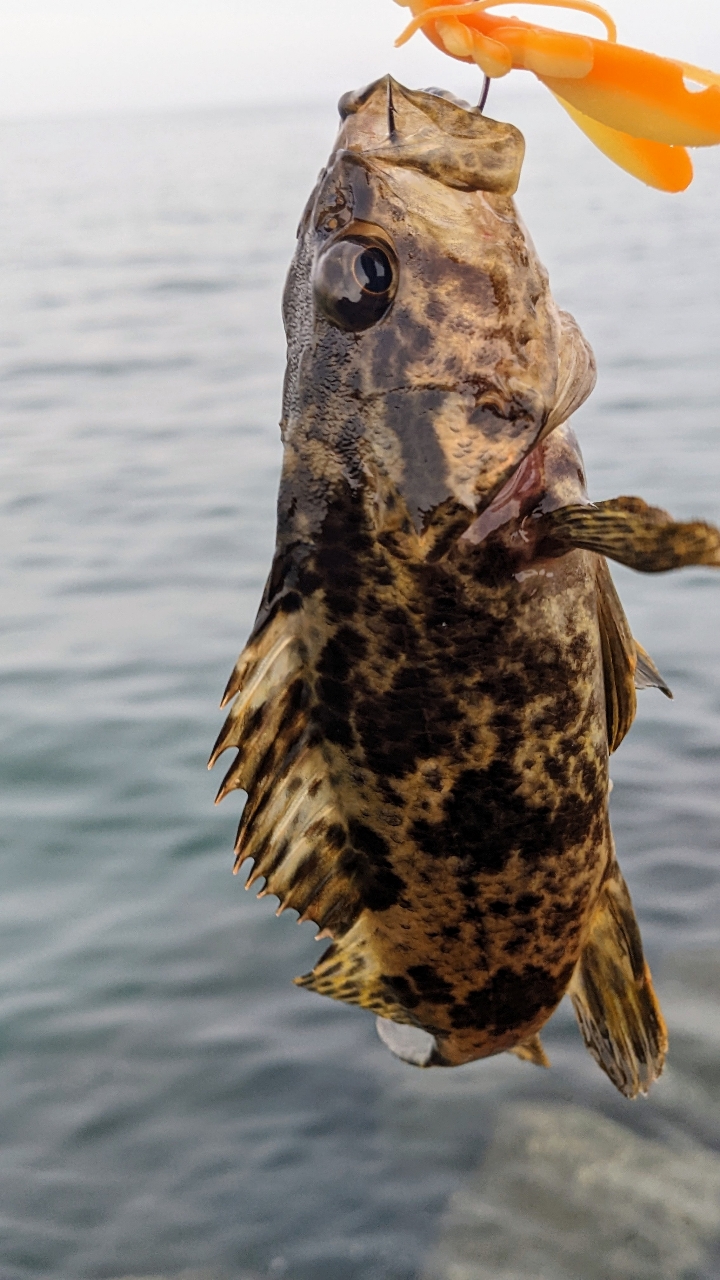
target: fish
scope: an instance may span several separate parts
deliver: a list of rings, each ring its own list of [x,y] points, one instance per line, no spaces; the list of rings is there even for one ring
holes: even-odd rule
[[[340,133],[301,219],[283,303],[287,342],[276,550],[254,627],[224,692],[229,711],[209,762],[235,748],[217,800],[240,788],[248,794],[238,830],[235,870],[253,860],[247,883],[318,926],[329,946],[298,986],[375,1013],[381,1037],[398,1056],[418,1066],[457,1066],[504,1052],[547,1066],[539,1032],[568,992],[586,1045],[616,1087],[629,1099],[647,1090],[662,1070],[668,1040],[629,893],[616,859],[608,812],[609,758],[632,726],[638,687],[670,688],[629,628],[606,558],[647,573],[720,562],[720,531],[703,521],[679,522],[635,496],[591,503],[572,416],[592,391],[597,373],[592,351],[574,319],[554,303],[547,275],[513,202],[525,153],[522,133],[439,90],[409,90],[388,76],[340,100]]]
[[[589,0],[527,0],[531,5],[572,10],[595,17],[605,28],[604,39],[557,30],[489,11],[514,2],[510,0],[466,0],[465,4],[446,0],[395,0],[402,7],[409,7],[414,17],[395,42],[400,47],[419,29],[443,52],[460,61],[475,63],[489,80],[500,78],[514,70],[532,72],[592,143],[615,164],[645,184],[667,192],[682,192],[693,180],[693,167],[687,148],[720,144],[720,74],[673,58],[667,58],[619,43],[616,24],[605,9]]]

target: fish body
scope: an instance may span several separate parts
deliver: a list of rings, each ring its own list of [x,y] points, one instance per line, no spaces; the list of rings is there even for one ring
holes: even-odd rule
[[[633,642],[600,549],[612,532],[610,554],[631,564],[640,525],[649,559],[660,532],[678,563],[717,562],[717,530],[679,525],[634,498],[602,511],[588,503],[581,453],[568,419],[594,386],[595,361],[575,322],[552,302],[548,280],[513,203],[524,150],[518,131],[435,93],[411,92],[387,78],[342,100],[340,136],[302,218],[284,301],[288,354],[282,426],[284,448],[275,557],[255,627],[225,692],[233,704],[213,754],[239,748],[219,794],[241,787],[249,794],[238,832],[238,864],[254,859],[250,880],[317,925],[332,944],[300,985],[366,1009],[431,1037],[424,1065],[456,1065],[507,1050],[544,1062],[537,1033],[569,989],[588,1048],[629,1097],[646,1088],[662,1067],[666,1037],[627,891],[616,864],[608,816],[608,758],[633,720],[636,683],[665,685],[647,655]]]

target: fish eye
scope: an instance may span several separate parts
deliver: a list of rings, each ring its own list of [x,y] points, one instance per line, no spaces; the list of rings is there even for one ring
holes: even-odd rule
[[[397,260],[390,246],[364,237],[346,237],[331,243],[317,260],[313,280],[316,304],[325,317],[337,327],[349,332],[360,332],[376,324],[389,309],[395,296],[399,274]]]

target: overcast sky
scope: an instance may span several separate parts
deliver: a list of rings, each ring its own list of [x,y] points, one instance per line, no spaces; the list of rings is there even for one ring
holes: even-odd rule
[[[441,56],[420,35],[400,52],[391,48],[409,13],[388,0],[0,0],[0,116],[241,103],[251,101],[291,101],[330,98],[390,71],[407,84],[441,83],[460,92],[475,93],[477,75]],[[612,0],[608,6],[618,22],[621,40],[720,70],[720,3],[716,0]],[[552,23],[554,18],[589,32],[601,30],[593,20],[549,10],[545,15],[518,6],[513,12]],[[527,77],[515,75],[516,84]]]

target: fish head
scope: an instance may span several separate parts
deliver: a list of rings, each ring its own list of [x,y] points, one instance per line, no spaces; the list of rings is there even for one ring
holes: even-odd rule
[[[306,491],[320,505],[323,485],[342,480],[352,486],[369,485],[391,496],[420,533],[451,519],[460,531],[486,507],[541,438],[570,415],[595,385],[593,355],[573,320],[557,308],[549,292],[548,279],[513,203],[525,150],[521,132],[437,91],[410,91],[388,77],[341,99],[339,137],[302,219],[283,306],[289,347],[283,418],[284,442],[306,474]]]

